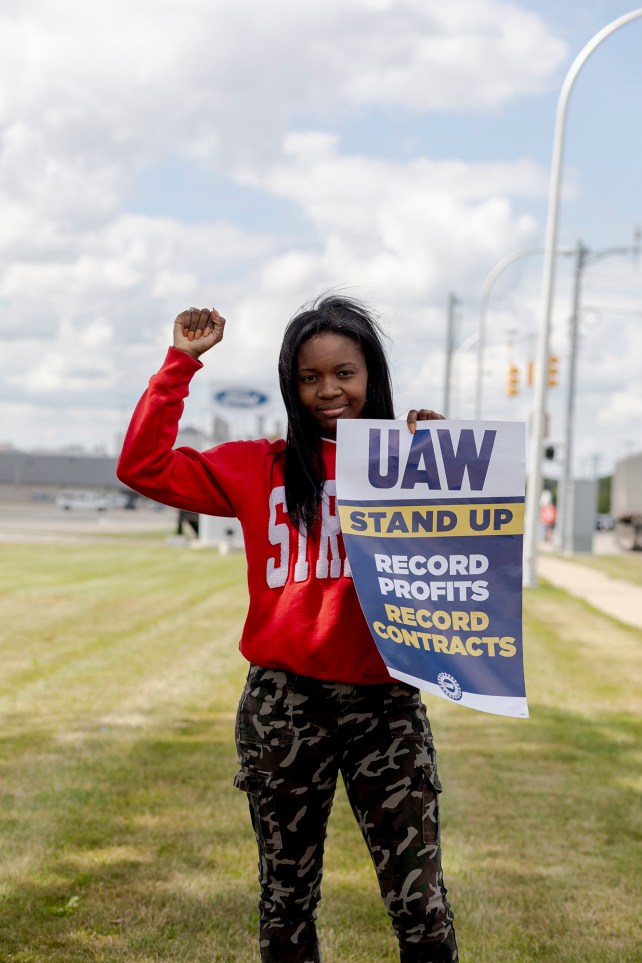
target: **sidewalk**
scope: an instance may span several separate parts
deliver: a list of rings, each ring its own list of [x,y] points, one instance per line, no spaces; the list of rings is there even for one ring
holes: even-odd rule
[[[594,607],[630,626],[642,629],[642,588],[626,581],[612,578],[592,568],[541,552],[538,556],[538,575],[554,585],[588,602]]]

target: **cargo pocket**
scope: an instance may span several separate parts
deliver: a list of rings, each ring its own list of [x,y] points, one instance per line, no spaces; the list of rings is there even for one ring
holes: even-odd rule
[[[423,839],[425,843],[440,845],[439,797],[442,787],[434,764],[427,764],[422,767],[423,795],[423,815],[422,819],[423,831]]]
[[[275,795],[271,784],[272,778],[270,773],[242,767],[234,778],[234,786],[247,794],[249,803],[254,831],[259,845],[267,851],[274,851],[282,848],[282,839],[277,815]]]
[[[391,686],[389,692],[384,698],[383,703],[390,734],[393,739],[401,739],[424,743],[428,748],[432,748],[433,742],[430,724],[419,691],[410,686],[399,684]]]
[[[250,669],[239,703],[236,719],[235,733],[237,743],[256,744],[267,746],[289,745],[294,741],[293,720],[292,722],[294,697],[291,685],[291,674],[278,670],[272,670],[253,665]]]

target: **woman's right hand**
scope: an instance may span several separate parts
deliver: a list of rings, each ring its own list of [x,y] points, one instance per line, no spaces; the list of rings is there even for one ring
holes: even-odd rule
[[[195,359],[222,340],[224,331],[225,320],[216,309],[198,308],[193,307],[180,313],[174,323],[174,347],[184,351]]]

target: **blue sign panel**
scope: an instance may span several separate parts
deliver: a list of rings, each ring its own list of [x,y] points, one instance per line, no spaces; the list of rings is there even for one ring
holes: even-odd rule
[[[371,632],[391,675],[459,704],[497,714],[527,717],[522,647],[522,567],[524,500],[524,427],[521,423],[421,421],[413,435],[402,422],[354,420],[338,423],[337,492],[341,528],[358,596]]]

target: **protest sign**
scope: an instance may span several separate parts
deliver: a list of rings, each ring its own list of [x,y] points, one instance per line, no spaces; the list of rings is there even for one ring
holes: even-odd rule
[[[523,424],[514,422],[420,421],[414,435],[400,422],[353,419],[338,422],[336,483],[338,511],[345,545],[359,600],[376,643],[390,674],[427,692],[482,711],[514,717],[528,717],[523,670],[522,629],[522,555],[525,477]]]

